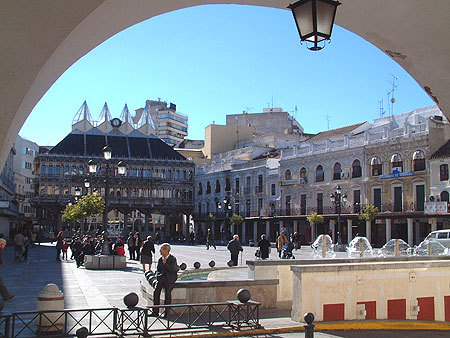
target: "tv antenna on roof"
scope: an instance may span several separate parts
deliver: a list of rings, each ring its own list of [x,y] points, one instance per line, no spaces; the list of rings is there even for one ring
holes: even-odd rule
[[[384,104],[383,99],[380,101],[378,101],[379,105],[380,118],[383,118],[384,114],[386,113],[384,109]]]
[[[398,80],[398,78],[391,74],[392,78],[392,82],[387,81],[392,84],[392,88],[390,92],[388,92],[388,96],[389,112],[390,116],[394,115],[394,103],[396,102],[395,95],[395,89],[397,89],[397,85],[395,83],[396,80]]]
[[[329,126],[331,118],[330,117],[328,113],[327,114],[325,117],[326,117],[327,125],[327,130],[331,129],[330,128]]]

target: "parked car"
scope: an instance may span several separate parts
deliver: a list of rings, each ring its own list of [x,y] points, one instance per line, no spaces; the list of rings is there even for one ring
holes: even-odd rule
[[[432,231],[426,238],[426,239],[436,241],[440,243],[445,247],[450,248],[450,229],[444,229],[442,230]]]

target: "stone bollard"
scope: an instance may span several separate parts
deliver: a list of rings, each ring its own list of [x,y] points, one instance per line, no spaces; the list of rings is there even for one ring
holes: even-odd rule
[[[327,242],[325,237],[322,237],[322,258],[326,258],[327,248]]]
[[[56,310],[64,310],[64,294],[60,290],[56,284],[51,283],[46,285],[38,296],[37,310],[42,312]],[[52,312],[48,313],[45,313],[45,315],[41,315],[36,318],[36,323],[39,332],[59,332],[63,329],[65,322],[65,317],[62,312]]]
[[[430,240],[427,244],[427,253],[430,257],[432,254],[432,243]]]

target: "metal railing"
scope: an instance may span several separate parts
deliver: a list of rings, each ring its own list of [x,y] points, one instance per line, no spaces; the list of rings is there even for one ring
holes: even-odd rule
[[[227,328],[240,330],[242,328],[260,328],[259,317],[259,307],[260,303],[251,301],[244,303],[237,301],[228,301],[228,302],[188,304],[158,305],[159,310],[167,315],[152,316],[152,307],[117,308],[79,309],[73,309],[45,311],[36,311],[18,312],[10,314],[0,313],[0,337],[22,338],[41,337],[75,337],[78,329],[85,327],[89,336],[109,337],[114,336],[120,337],[133,335],[147,337],[163,332],[172,331],[195,330],[199,331],[210,330],[214,328]]]

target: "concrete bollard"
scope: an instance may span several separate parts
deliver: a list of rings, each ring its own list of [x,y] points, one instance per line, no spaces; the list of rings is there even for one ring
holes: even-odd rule
[[[43,312],[51,310],[64,310],[64,294],[60,290],[56,284],[51,283],[46,285],[38,296],[37,310]],[[36,318],[36,325],[38,326],[39,332],[49,332],[62,331],[65,323],[65,317],[62,312],[51,312]]]
[[[430,257],[432,254],[432,243],[430,240],[427,244],[427,253]]]
[[[322,258],[326,258],[327,248],[327,242],[325,237],[326,236],[322,237]]]
[[[400,250],[399,245],[400,243],[398,239],[395,240],[395,245],[394,249],[395,255],[396,257],[400,256]]]

